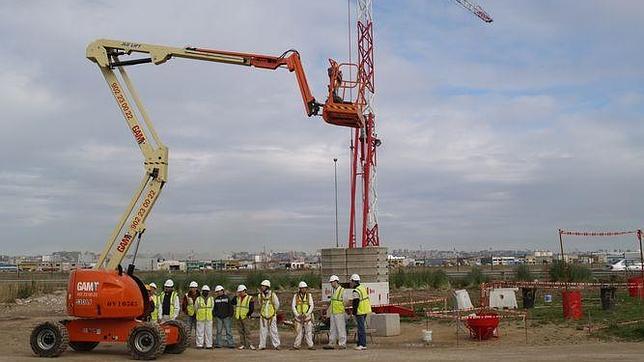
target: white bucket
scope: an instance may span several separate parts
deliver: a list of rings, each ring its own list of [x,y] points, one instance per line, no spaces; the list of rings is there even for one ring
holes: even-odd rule
[[[423,334],[423,338],[422,338],[424,342],[428,344],[431,343],[432,343],[432,330],[422,330]]]

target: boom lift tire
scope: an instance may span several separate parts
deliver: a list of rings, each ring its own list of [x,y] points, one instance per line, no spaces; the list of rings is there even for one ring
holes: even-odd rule
[[[133,359],[140,360],[152,360],[157,358],[164,352],[166,345],[166,336],[164,331],[157,323],[151,322],[144,322],[131,330],[128,339],[127,344],[128,350]]]
[[[69,345],[74,351],[81,352],[85,352],[93,350],[95,347],[99,345],[99,342],[75,342],[71,341],[70,343],[69,341]]]
[[[69,345],[69,335],[67,329],[62,323],[56,322],[45,322],[36,326],[31,333],[30,344],[33,352],[40,357],[56,357],[65,352]]]
[[[189,327],[183,321],[177,320],[169,320],[161,324],[164,325],[169,325],[174,326],[178,329],[179,335],[179,339],[176,344],[166,345],[165,353],[172,354],[180,354],[184,352],[187,348],[189,344],[190,338]]]

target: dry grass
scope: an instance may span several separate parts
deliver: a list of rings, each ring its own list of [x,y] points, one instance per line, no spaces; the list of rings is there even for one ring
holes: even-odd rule
[[[6,303],[13,302],[17,299],[22,299],[37,295],[49,293],[53,292],[56,289],[54,285],[50,283],[45,283],[32,281],[30,282],[2,283],[0,283],[0,302]]]

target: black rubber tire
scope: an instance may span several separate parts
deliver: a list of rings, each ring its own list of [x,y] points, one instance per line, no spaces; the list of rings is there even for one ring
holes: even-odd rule
[[[181,354],[186,350],[189,345],[190,335],[187,324],[185,322],[178,320],[168,320],[160,325],[168,325],[176,327],[179,331],[179,340],[176,344],[166,345],[165,353],[174,354]]]
[[[45,322],[36,326],[33,330],[30,337],[30,343],[32,351],[39,357],[57,357],[67,350],[69,343],[69,337],[68,332],[65,326],[59,322]]]
[[[166,336],[164,331],[159,324],[152,322],[142,322],[130,331],[128,338],[127,345],[128,350],[132,358],[138,360],[153,360],[163,354],[166,346]]]
[[[70,340],[69,345],[74,351],[81,352],[85,352],[93,350],[95,347],[99,345],[99,342],[75,342],[71,341]]]

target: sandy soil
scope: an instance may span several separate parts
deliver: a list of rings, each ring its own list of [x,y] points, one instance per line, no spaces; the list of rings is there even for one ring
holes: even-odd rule
[[[240,351],[224,349],[206,350],[189,349],[181,355],[164,355],[163,360],[197,360],[241,358],[245,361],[276,360],[285,361],[326,361],[330,359],[356,361],[396,360],[416,361],[439,360],[583,360],[644,361],[644,343],[626,343],[604,342],[589,337],[587,332],[560,325],[550,325],[530,326],[527,344],[523,323],[511,320],[503,320],[500,326],[500,336],[484,342],[472,341],[462,334],[457,343],[454,323],[432,321],[428,327],[433,331],[434,343],[428,346],[421,342],[422,330],[428,328],[424,321],[401,323],[401,335],[393,337],[374,337],[373,343],[369,342],[369,350],[361,352],[350,350],[322,351],[319,345],[316,351],[296,351],[284,350],[293,342],[293,332],[287,328],[281,329],[282,344],[286,348],[280,351]],[[0,335],[4,343],[0,343],[0,360],[35,360],[28,343],[31,327],[42,321],[65,317],[62,294],[34,299],[25,305],[9,304],[0,305]],[[89,353],[81,353],[68,350],[59,360],[128,360],[124,344],[104,344]],[[251,338],[257,340],[257,330]]]

